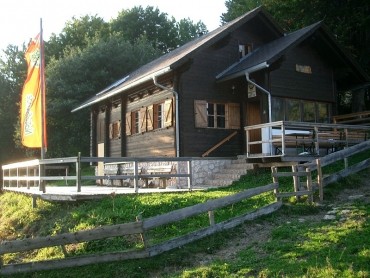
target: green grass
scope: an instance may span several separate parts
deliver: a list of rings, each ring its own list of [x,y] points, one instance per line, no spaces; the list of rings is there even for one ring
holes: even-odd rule
[[[350,209],[351,213],[344,221],[331,221],[301,222],[297,220],[301,217],[315,215],[328,208],[307,204],[303,198],[302,202],[287,203],[277,212],[228,231],[222,232],[177,249],[149,259],[125,261],[34,273],[19,274],[11,277],[370,277],[370,229],[368,216],[370,211],[370,204],[359,201],[343,206],[343,209]],[[30,197],[12,193],[4,193],[0,195],[0,238],[9,240],[35,236],[43,236],[88,229],[103,225],[131,222],[139,215],[146,218],[232,194],[246,189],[272,183],[270,169],[257,171],[241,179],[230,187],[199,192],[114,196],[100,200],[77,203],[50,203],[39,200],[37,208],[32,209]],[[233,259],[217,258],[198,266],[195,258],[214,254],[226,247],[228,242],[241,236],[248,227],[255,224],[265,227],[266,223],[272,228],[266,240],[252,242],[244,246],[238,246],[238,251]],[[143,247],[139,237],[127,237],[101,240],[66,246],[68,256]],[[150,231],[147,235],[152,245],[209,225],[208,215],[204,214]],[[215,220],[219,222],[255,209],[273,201],[275,197],[271,194],[264,194],[258,197],[215,211]],[[4,255],[4,263],[9,263],[65,257],[60,247],[52,247],[21,254],[22,258],[17,254]],[[368,170],[360,175],[356,175],[325,188],[325,199],[329,203],[341,190],[358,185],[364,175],[368,175]],[[292,191],[292,179],[278,179],[285,191]]]

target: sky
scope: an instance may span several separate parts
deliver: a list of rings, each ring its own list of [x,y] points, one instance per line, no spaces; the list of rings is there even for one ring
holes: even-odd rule
[[[163,13],[167,13],[169,17],[174,17],[178,21],[184,18],[189,18],[195,23],[200,20],[205,23],[209,31],[211,31],[220,26],[220,16],[226,12],[225,0],[199,0],[195,1],[173,0],[62,0],[5,0],[1,1],[0,32],[1,37],[0,44],[0,50],[4,50],[10,44],[17,45],[21,45],[25,42],[27,43],[33,37],[37,35],[40,29],[40,18],[42,18],[44,40],[47,41],[52,33],[59,34],[62,30],[66,22],[70,20],[74,17],[79,18],[86,15],[96,15],[103,18],[107,23],[111,19],[117,17],[119,12],[125,9],[130,9],[135,6],[143,6],[144,8],[148,6],[158,7],[159,11]]]

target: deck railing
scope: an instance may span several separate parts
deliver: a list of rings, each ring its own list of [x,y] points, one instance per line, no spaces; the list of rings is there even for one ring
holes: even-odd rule
[[[187,178],[187,186],[190,191],[192,188],[192,166],[191,164],[192,158],[180,157],[173,158],[169,157],[151,157],[135,158],[121,157],[117,158],[113,157],[81,157],[79,154],[77,157],[73,157],[46,159],[41,160],[37,159],[9,164],[2,166],[3,176],[3,182],[0,186],[1,189],[7,186],[28,187],[38,185],[40,191],[46,193],[46,181],[75,181],[77,192],[81,192],[82,181],[110,180],[125,180],[129,179],[133,180],[135,193],[139,191],[139,179],[162,178]],[[132,164],[132,169],[131,173],[126,173],[111,175],[83,175],[81,172],[81,164],[92,164],[103,163],[128,163]],[[185,169],[182,173],[147,173],[140,171],[138,165],[143,162],[182,162],[186,164]],[[45,169],[57,169],[66,170],[65,175],[58,176],[46,175]],[[75,171],[70,175],[69,167],[75,165]]]
[[[248,157],[271,157],[294,156],[300,156],[304,155],[319,156],[343,149],[356,144],[360,143],[369,139],[370,126],[354,125],[315,123],[284,121],[273,122],[245,127],[246,137],[246,152]],[[261,151],[253,151],[253,146],[257,146]],[[252,134],[259,139],[252,139]]]

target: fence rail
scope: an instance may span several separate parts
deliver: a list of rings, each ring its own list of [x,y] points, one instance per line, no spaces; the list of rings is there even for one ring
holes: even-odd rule
[[[20,187],[24,181],[28,189],[32,185],[38,184],[39,190],[45,193],[46,189],[45,181],[67,181],[71,180],[76,182],[76,192],[81,192],[82,181],[87,180],[123,180],[132,179],[134,183],[134,189],[137,193],[139,189],[138,182],[141,179],[156,178],[187,178],[188,189],[192,191],[192,173],[191,164],[192,158],[180,157],[173,158],[169,157],[154,157],[132,158],[122,157],[118,158],[108,157],[82,157],[79,155],[76,157],[58,158],[38,160],[38,159],[4,165],[2,166],[3,176],[3,181],[0,185],[0,190],[7,186],[15,186]],[[132,173],[127,173],[112,175],[95,175],[91,176],[81,174],[81,164],[90,164],[92,163],[133,163]],[[138,164],[144,162],[182,162],[186,163],[185,172],[181,173],[147,173],[139,171]],[[66,170],[65,175],[61,176],[54,176],[46,175],[45,170],[52,169]],[[68,169],[70,165],[75,165],[75,174],[70,176]]]
[[[246,144],[247,156],[252,158],[265,157],[278,157],[303,155],[322,156],[324,150],[326,151],[325,155],[360,143],[369,139],[370,126],[366,125],[334,124],[299,122],[285,121],[273,122],[245,127],[246,137]]]
[[[13,264],[0,264],[0,274],[8,274],[61,268],[79,266],[96,263],[109,262],[120,260],[151,257],[172,249],[179,247],[217,232],[234,227],[248,220],[252,220],[257,217],[271,213],[279,209],[282,203],[277,201],[255,210],[219,223],[214,223],[213,211],[239,202],[244,200],[276,189],[278,185],[273,183],[268,185],[256,188],[246,190],[242,192],[215,200],[210,200],[204,203],[189,207],[184,208],[164,214],[141,220],[129,223],[110,226],[104,226],[90,230],[45,237],[10,241],[3,241],[0,245],[0,256],[5,254],[25,251],[54,246],[64,245],[132,234],[142,234],[147,235],[147,232],[154,228],[176,222],[197,215],[204,213],[208,213],[210,220],[210,226],[189,233],[152,246],[148,245],[148,240],[144,239],[144,249],[140,250],[126,250],[109,253],[88,255],[61,259]]]

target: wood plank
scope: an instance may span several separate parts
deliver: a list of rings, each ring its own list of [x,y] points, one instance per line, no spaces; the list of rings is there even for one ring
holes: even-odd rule
[[[0,245],[0,255],[2,254],[18,252],[31,250],[41,248],[53,246],[84,242],[92,240],[104,239],[105,238],[125,235],[143,233],[142,222],[133,222],[129,223],[121,224],[116,225],[99,227],[95,229],[83,231],[79,231],[74,233],[65,233],[53,236],[49,236],[40,238],[32,238],[20,240],[8,241],[3,241]]]
[[[370,158],[356,164],[349,167],[331,175],[327,177],[323,178],[323,186],[325,186],[329,184],[337,181],[350,175],[365,169],[369,167],[370,165]]]
[[[277,210],[282,206],[282,202],[276,202],[269,205],[263,207],[253,212],[248,213],[234,218],[229,220],[218,223],[206,228],[195,231],[183,236],[175,238],[164,243],[153,246],[149,248],[150,255],[151,257],[162,253],[182,246],[188,243],[193,242],[200,239],[220,231],[233,228],[247,221],[255,219],[260,216],[269,214]]]
[[[146,219],[143,222],[143,226],[144,230],[148,230],[162,225],[174,222],[179,221],[188,217],[196,215],[221,208],[241,201],[245,199],[276,189],[278,186],[278,184],[273,183],[268,185],[250,189],[244,191],[239,193],[214,200],[210,200],[204,203],[181,209],[157,216]]]
[[[3,265],[0,269],[0,274],[4,274],[8,275],[17,273],[32,272],[44,270],[63,269],[69,267],[75,267],[93,264],[110,262],[126,260],[133,259],[137,259],[146,258],[150,256],[149,252],[146,250],[135,251],[121,251],[109,253],[98,254],[76,257],[52,260],[31,262],[27,263]]]
[[[298,177],[305,176],[309,175],[305,172],[275,172],[277,173],[272,173],[273,176],[278,177]]]
[[[280,198],[284,197],[301,196],[307,195],[311,195],[314,193],[311,191],[299,191],[295,192],[281,192],[277,194]]]

